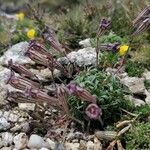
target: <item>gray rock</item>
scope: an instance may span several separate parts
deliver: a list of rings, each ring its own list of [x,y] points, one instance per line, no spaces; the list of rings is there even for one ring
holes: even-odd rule
[[[0,117],[0,131],[3,131],[8,129],[9,127],[10,129],[10,123],[8,123],[7,119],[3,117]]]
[[[22,149],[26,147],[28,142],[28,138],[26,134],[25,133],[21,133],[17,135],[16,135],[13,140],[14,144],[15,144],[15,148],[18,150]]]
[[[146,97],[145,101],[149,106],[150,104],[150,94],[146,89],[145,91]]]
[[[21,114],[18,113],[18,111],[14,111],[10,110],[8,111],[4,111],[2,116],[7,120],[10,122],[14,122],[13,123],[17,122]]]
[[[6,68],[0,66],[0,105],[2,105],[6,104],[5,98],[6,98],[8,88],[9,89],[13,89],[10,85],[6,85],[6,81],[7,81],[10,75],[10,70]]]
[[[29,111],[29,110],[34,111],[35,107],[35,104],[33,103],[18,103],[18,105],[19,109]]]
[[[94,143],[92,141],[88,141],[87,144],[87,150],[94,150]]]
[[[54,141],[53,141],[48,138],[46,140],[48,147],[52,150],[54,150],[56,145]]]
[[[125,96],[132,102],[133,102],[134,105],[137,106],[145,105],[146,104],[143,100],[135,98],[134,97],[130,95],[131,96]]]
[[[13,142],[13,137],[12,133],[6,132],[4,132],[0,134],[1,138],[2,138],[1,142],[3,143],[3,147],[4,145],[5,147],[12,144]]]
[[[70,143],[66,142],[65,145],[65,150],[79,150],[79,145],[81,144],[77,143]]]
[[[0,150],[12,150],[12,147],[2,147]]]
[[[145,71],[143,74],[143,76],[146,80],[150,80],[150,71]]]
[[[19,118],[19,115],[12,112],[12,113],[9,114],[8,121],[13,122],[15,123],[15,121],[16,123]]]
[[[67,55],[68,59],[65,57],[59,58],[58,61],[63,64],[69,64],[69,59],[72,63],[76,63],[76,64],[81,67],[84,66],[95,65],[96,61],[96,55],[95,48],[89,47],[81,49],[76,52],[74,51],[70,53]]]
[[[80,41],[79,44],[81,46],[84,48],[91,47],[91,45],[90,38],[87,38],[87,39]]]
[[[12,132],[21,131],[26,133],[27,132],[29,131],[30,127],[28,122],[23,122],[20,124],[15,124],[15,126],[9,130]]]
[[[127,77],[123,78],[120,80],[122,84],[123,84],[128,87],[131,92],[135,94],[136,93],[140,94],[144,94],[145,93],[144,78],[132,77]]]
[[[47,148],[40,148],[42,149],[38,149],[41,150],[50,150]]]
[[[94,141],[94,150],[102,150],[103,148],[102,149],[102,144],[95,136]]]
[[[35,149],[47,148],[48,147],[47,143],[43,140],[43,138],[35,134],[32,134],[29,139],[28,146],[30,148],[37,148]]]
[[[24,57],[24,53],[25,53],[27,49],[29,44],[27,43],[29,42],[21,42],[17,44],[12,46],[10,49],[8,49],[0,59],[0,63],[1,65],[5,65],[9,63],[8,62],[11,58],[13,61],[14,62],[20,64],[34,64],[34,62],[29,58],[25,56]]]
[[[52,75],[51,71],[47,68],[45,69],[40,70],[34,69],[30,69],[30,71],[34,73],[40,80],[47,80],[52,79]],[[54,77],[60,77],[61,73],[59,70],[55,69],[53,73],[54,75]]]

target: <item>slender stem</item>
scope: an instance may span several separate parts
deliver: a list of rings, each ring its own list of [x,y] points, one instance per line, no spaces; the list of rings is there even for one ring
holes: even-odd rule
[[[57,86],[54,79],[54,70],[51,70],[52,80],[56,90],[57,90]]]
[[[98,70],[99,60],[99,38],[97,36],[96,40],[97,38],[96,47],[96,66]]]

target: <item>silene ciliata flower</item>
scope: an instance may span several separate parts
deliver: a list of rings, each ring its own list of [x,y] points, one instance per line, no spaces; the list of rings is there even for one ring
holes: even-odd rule
[[[85,111],[86,115],[91,119],[97,120],[95,119],[100,119],[101,115],[102,117],[102,112],[101,108],[99,108],[97,104],[89,104]]]
[[[102,19],[100,22],[97,32],[97,37],[100,36],[110,27],[111,21],[107,19]]]

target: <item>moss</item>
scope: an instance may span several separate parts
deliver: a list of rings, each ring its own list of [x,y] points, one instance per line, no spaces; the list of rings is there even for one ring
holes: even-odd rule
[[[149,150],[150,148],[150,137],[149,139],[150,131],[150,123],[146,123],[140,122],[142,123],[137,122],[139,123],[134,124],[132,128],[129,133],[128,132],[125,136],[126,144],[126,150],[141,150],[141,149],[145,150]]]
[[[137,62],[138,61],[127,60],[127,61],[125,65],[125,70],[128,74],[129,76],[134,77],[141,77],[144,72],[145,68],[143,63]]]

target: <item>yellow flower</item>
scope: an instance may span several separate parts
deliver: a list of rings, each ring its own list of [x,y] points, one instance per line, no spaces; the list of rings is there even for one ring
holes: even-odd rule
[[[127,52],[129,48],[129,46],[127,45],[124,45],[120,46],[119,50],[119,54],[120,56],[124,56]]]
[[[36,29],[29,29],[27,32],[27,37],[30,39],[34,39],[36,31],[34,30]]]
[[[21,21],[23,20],[25,15],[23,14],[25,13],[21,12],[17,14],[16,15],[17,19]]]

